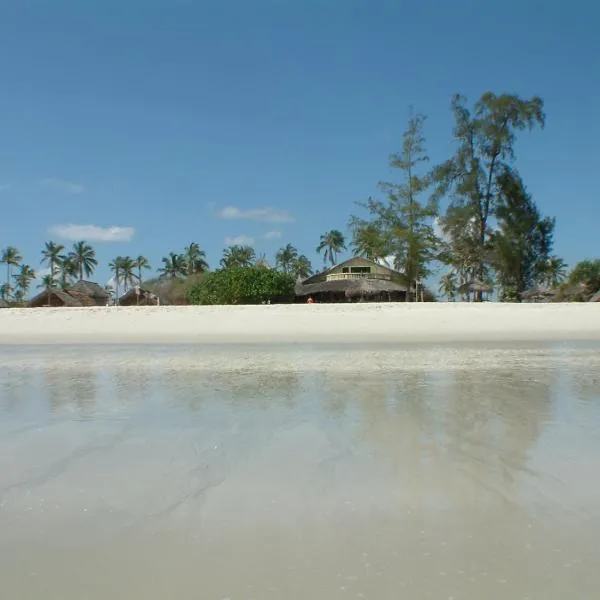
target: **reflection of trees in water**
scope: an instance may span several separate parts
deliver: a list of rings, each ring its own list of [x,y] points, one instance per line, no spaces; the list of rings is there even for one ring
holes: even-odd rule
[[[450,439],[449,446],[455,449],[464,448],[466,444],[482,447],[489,461],[505,467],[509,464],[518,469],[525,468],[528,453],[537,440],[545,423],[549,420],[552,410],[552,394],[557,382],[556,370],[544,369],[528,370],[524,368],[510,370],[492,369],[488,371],[458,371],[447,389],[446,430]]]
[[[152,393],[154,386],[154,373],[146,368],[119,367],[121,366],[106,371],[106,379],[112,383],[112,393],[120,409],[131,409],[136,406],[142,404]]]
[[[72,368],[74,369],[52,368],[44,370],[45,387],[51,412],[56,413],[66,410],[75,413],[80,420],[88,420],[94,418],[96,412],[97,396],[97,371],[93,366],[83,367]]]
[[[452,500],[453,493],[463,493],[454,486],[469,482],[472,489],[506,498],[510,486],[515,486],[521,474],[527,472],[528,457],[552,411],[552,392],[557,374],[549,370],[532,372],[522,369],[507,371],[494,369],[487,371],[410,372],[369,376],[368,382],[356,387],[353,393],[361,393],[360,436],[371,452],[375,451],[377,462],[387,464],[405,489],[420,496],[423,503],[429,498]]]
[[[157,376],[164,395],[172,403],[195,411],[200,410],[208,403],[215,403],[222,406],[230,405],[236,408],[247,408],[265,410],[274,405],[293,407],[299,392],[299,378],[294,370],[273,372],[247,369],[209,372],[204,370],[184,369],[166,371]]]

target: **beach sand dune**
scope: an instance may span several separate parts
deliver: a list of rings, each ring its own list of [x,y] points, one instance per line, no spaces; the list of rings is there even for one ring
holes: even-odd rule
[[[439,303],[395,304],[360,304],[176,307],[118,307],[15,309],[0,311],[0,344],[97,343],[385,343],[586,340],[600,340],[600,304],[561,304]]]

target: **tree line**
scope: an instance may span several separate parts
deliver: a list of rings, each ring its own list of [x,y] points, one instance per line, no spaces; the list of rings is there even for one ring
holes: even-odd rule
[[[566,284],[578,285],[590,293],[600,288],[600,259],[579,262],[568,274],[565,261],[553,253],[555,219],[541,213],[518,170],[515,150],[519,132],[543,128],[546,118],[542,98],[485,92],[471,107],[463,95],[456,95],[452,101],[454,151],[444,162],[430,166],[426,150],[425,128],[426,116],[419,114],[410,116],[399,151],[390,156],[389,165],[399,174],[398,181],[378,184],[380,196],[356,204],[361,214],[349,218],[350,248],[353,254],[375,260],[386,260],[405,277],[409,290],[408,299],[416,298],[419,286],[435,272],[442,270],[438,292],[448,299],[482,300],[487,290],[496,289],[500,300],[521,302],[524,293],[536,287],[555,289]],[[98,265],[94,249],[85,241],[76,242],[70,250],[50,240],[42,251],[41,263],[50,268],[40,287],[68,287],[78,278],[90,277]],[[172,252],[162,258],[157,281],[193,281],[210,270],[204,250],[194,241],[180,253]],[[18,303],[24,301],[35,278],[35,269],[24,263],[17,248],[9,247],[1,251],[1,262],[6,265],[6,281],[0,288],[0,297]],[[118,296],[133,285],[143,283],[143,271],[151,268],[147,258],[119,256],[109,263]],[[293,280],[307,277],[314,272],[310,260],[289,242],[275,254],[275,269]],[[265,258],[248,245],[233,245],[224,250],[217,272],[269,266]],[[336,229],[322,234],[316,250],[326,264],[335,265],[340,254],[348,249],[345,234]],[[249,281],[237,271],[236,281]],[[213,289],[204,299],[217,297]],[[235,281],[220,274],[221,281]],[[254,269],[254,277],[264,277]]]

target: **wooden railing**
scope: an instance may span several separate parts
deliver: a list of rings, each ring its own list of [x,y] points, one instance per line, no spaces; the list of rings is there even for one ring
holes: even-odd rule
[[[374,273],[338,273],[336,274],[330,274],[326,276],[326,281],[344,280],[367,279],[371,279],[391,281],[391,276],[386,274]]]

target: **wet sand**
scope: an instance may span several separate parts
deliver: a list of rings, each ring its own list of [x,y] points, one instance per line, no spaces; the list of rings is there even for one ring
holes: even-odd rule
[[[0,347],[0,597],[24,600],[176,599],[259,600],[439,598],[461,600],[594,598],[600,585],[600,486],[596,475],[600,457],[600,345],[595,343],[529,344],[513,345],[270,347],[162,346]]]

